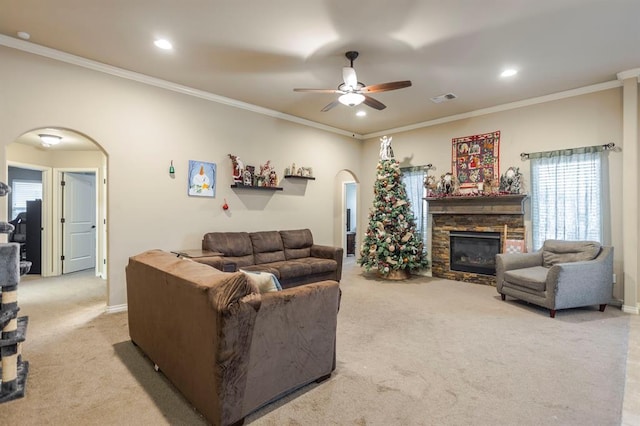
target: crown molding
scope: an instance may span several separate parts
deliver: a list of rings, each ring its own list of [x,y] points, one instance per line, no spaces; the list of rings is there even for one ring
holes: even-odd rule
[[[637,78],[639,82],[640,80],[640,68],[637,68],[633,69],[620,72],[617,75],[618,80],[622,81],[631,78]]]
[[[553,101],[616,88],[622,86],[621,81],[615,80],[611,81],[569,90],[539,97],[514,102],[495,106],[432,120],[415,124],[363,135],[364,139],[372,138],[387,135],[393,133],[399,133],[456,121],[520,108]]]
[[[270,109],[229,98],[157,78],[102,63],[67,53],[30,42],[0,34],[0,45],[66,63],[118,77],[183,94],[268,116],[292,122],[306,126],[357,139],[363,139],[362,135],[333,127]]]

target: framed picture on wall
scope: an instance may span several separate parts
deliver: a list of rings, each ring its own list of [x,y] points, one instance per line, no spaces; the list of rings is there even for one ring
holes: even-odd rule
[[[212,163],[192,160],[189,160],[188,175],[188,196],[211,197],[215,197],[216,177],[216,164]]]
[[[490,133],[480,134],[452,139],[452,173],[457,178],[460,188],[477,188],[479,184],[486,182],[496,182],[499,176],[499,153],[500,131],[495,131]]]

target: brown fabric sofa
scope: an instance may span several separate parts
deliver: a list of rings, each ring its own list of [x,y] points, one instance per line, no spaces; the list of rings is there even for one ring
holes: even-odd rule
[[[300,386],[327,378],[335,368],[335,335],[340,296],[339,284],[335,281],[323,281],[276,292],[260,294],[248,282],[245,274],[221,272],[205,265],[158,250],[151,250],[130,258],[126,271],[130,338],[198,410],[214,425],[241,424],[247,414]]]
[[[289,288],[293,286],[326,280],[340,281],[342,269],[343,248],[314,244],[312,234],[309,229],[295,230],[252,232],[213,232],[205,234],[202,241],[202,249],[222,253],[222,256],[198,258],[197,261],[214,267],[220,270],[235,270],[262,271],[274,274],[280,282],[283,288]]]

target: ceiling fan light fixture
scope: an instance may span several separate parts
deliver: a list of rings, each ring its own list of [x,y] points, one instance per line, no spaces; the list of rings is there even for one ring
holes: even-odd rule
[[[339,102],[347,106],[356,106],[361,104],[365,100],[365,96],[361,94],[350,92],[352,93],[347,93],[342,95],[338,98]]]
[[[44,147],[48,147],[59,144],[61,142],[62,138],[61,136],[46,134],[41,134],[37,135],[40,137],[41,142]]]

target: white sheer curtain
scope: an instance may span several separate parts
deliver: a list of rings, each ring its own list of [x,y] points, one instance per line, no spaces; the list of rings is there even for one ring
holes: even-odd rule
[[[414,167],[412,168],[402,169],[402,181],[404,182],[407,194],[408,201],[410,202],[415,221],[416,221],[416,231],[420,234],[425,248],[427,241],[427,212],[426,201],[424,200],[425,194],[424,180],[426,173],[423,167]]]
[[[606,154],[601,150],[585,148],[570,150],[541,153],[531,160],[532,219],[533,249],[538,250],[547,239],[577,240],[589,240],[603,242],[603,196],[606,162]]]

